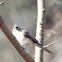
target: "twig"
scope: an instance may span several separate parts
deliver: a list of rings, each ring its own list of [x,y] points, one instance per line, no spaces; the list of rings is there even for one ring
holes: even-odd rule
[[[21,56],[25,59],[26,62],[34,62],[34,61],[31,57],[24,49],[19,43],[15,37],[14,37],[5,24],[1,16],[0,17],[0,27],[4,33],[10,41],[15,48],[18,52],[20,55]]]
[[[0,5],[5,3],[5,1],[1,2],[0,1]]]
[[[50,46],[56,43],[54,42],[51,43],[44,46],[43,47],[45,48]]]

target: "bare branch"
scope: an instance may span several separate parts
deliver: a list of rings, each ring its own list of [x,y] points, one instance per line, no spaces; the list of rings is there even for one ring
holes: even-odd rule
[[[0,17],[0,27],[4,33],[10,41],[15,48],[18,52],[25,60],[27,62],[34,62],[34,61],[27,52],[25,52],[24,48],[20,45],[16,39],[9,30],[5,24],[1,16]]]
[[[5,3],[5,1],[1,2],[0,1],[0,5]]]
[[[45,48],[50,46],[56,43],[54,42],[51,43],[44,46],[43,47]]]
[[[36,38],[39,42],[39,43],[43,45],[44,41],[44,30],[45,26],[44,28],[45,18],[45,0],[37,0],[37,6],[38,4],[37,8],[38,6],[38,10],[37,23],[37,27],[36,34]],[[35,62],[43,62],[43,49],[41,49],[37,47],[35,49]]]

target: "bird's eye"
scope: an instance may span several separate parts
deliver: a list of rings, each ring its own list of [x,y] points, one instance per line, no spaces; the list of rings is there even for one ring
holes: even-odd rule
[[[17,26],[16,28],[18,28]]]
[[[14,27],[15,30],[19,29],[17,28],[19,27]]]

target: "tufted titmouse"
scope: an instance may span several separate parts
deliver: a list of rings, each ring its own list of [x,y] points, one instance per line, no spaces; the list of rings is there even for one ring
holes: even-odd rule
[[[38,42],[35,38],[31,36],[27,30],[22,29],[18,26],[15,24],[13,28],[12,33],[16,38],[22,47],[26,48],[27,47],[31,45],[34,45],[39,47],[43,49],[49,53],[53,53],[52,52],[45,48],[40,44]]]

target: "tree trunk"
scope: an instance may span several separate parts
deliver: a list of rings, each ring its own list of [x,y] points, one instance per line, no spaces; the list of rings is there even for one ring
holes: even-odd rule
[[[37,6],[38,4],[37,8],[38,6],[38,11],[37,24],[36,37],[36,38],[39,42],[39,43],[43,45],[44,41],[44,29],[45,17],[45,0],[37,0]],[[43,62],[43,49],[41,49],[37,47],[35,47],[35,62]]]

